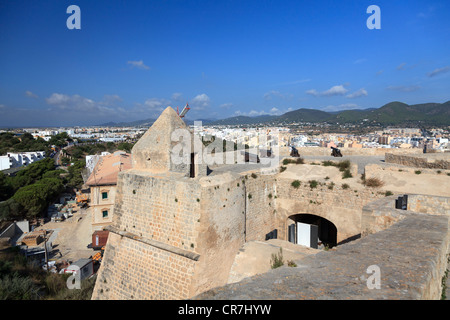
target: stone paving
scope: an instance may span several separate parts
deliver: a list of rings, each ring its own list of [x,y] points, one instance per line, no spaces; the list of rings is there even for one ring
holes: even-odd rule
[[[442,272],[447,265],[448,235],[448,216],[418,215],[414,214],[395,224],[387,229],[338,247],[334,250],[321,252],[297,261],[297,267],[283,267],[249,278],[237,283],[213,289],[197,296],[193,299],[220,300],[226,299],[253,300],[279,299],[283,300],[298,299],[334,299],[338,300],[379,299],[407,299],[440,299]],[[370,266],[380,267],[380,289],[369,288],[368,283],[373,284],[372,273],[367,272]]]

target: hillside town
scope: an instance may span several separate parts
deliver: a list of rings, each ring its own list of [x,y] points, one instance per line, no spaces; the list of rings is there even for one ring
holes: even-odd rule
[[[449,143],[450,133],[448,127],[424,129],[414,128],[398,128],[390,127],[365,134],[358,135],[349,133],[309,132],[300,127],[291,126],[285,127],[245,126],[247,127],[204,125],[200,122],[190,127],[202,137],[203,141],[210,141],[212,137],[232,142],[238,145],[246,145],[252,148],[268,148],[260,143],[271,143],[270,135],[277,134],[277,142],[282,147],[290,147],[363,148],[392,148],[409,149],[413,148],[426,149],[430,152],[444,152],[449,149]],[[9,130],[19,137],[25,133],[30,133],[36,139],[50,140],[52,136],[65,132],[77,143],[104,143],[133,142],[146,131],[149,127],[74,127],[72,128],[25,128]],[[42,149],[31,152],[10,152],[0,155],[0,171],[29,164],[36,160],[42,159],[43,155]],[[0,129],[0,133],[6,131]],[[53,156],[51,153],[46,156]]]

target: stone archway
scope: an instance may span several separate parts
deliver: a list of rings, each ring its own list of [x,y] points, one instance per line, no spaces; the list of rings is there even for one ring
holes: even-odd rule
[[[331,248],[337,245],[337,228],[334,223],[325,218],[317,215],[304,213],[306,214],[297,214],[289,216],[287,226],[292,228],[292,225],[298,223],[296,222],[317,226],[318,230],[318,244]],[[289,235],[289,229],[288,232]]]

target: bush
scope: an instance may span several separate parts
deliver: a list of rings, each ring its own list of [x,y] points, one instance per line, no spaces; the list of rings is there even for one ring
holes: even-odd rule
[[[288,260],[287,263],[288,266],[291,267],[297,267],[297,265],[294,261],[290,260]]]
[[[280,248],[280,250],[278,254],[272,254],[271,263],[271,268],[274,269],[275,269],[284,265],[282,250],[282,248]]]
[[[415,173],[415,174],[419,175],[417,174],[421,174],[421,171],[420,170],[416,170]]]
[[[388,196],[390,196],[394,194],[390,191],[386,191],[385,194],[386,198]]]
[[[342,179],[351,178],[353,177],[349,169],[345,169],[343,172],[342,177]]]
[[[301,183],[299,180],[296,180],[291,183],[292,187],[296,188],[297,189],[300,187]]]
[[[351,163],[349,160],[339,161],[341,162],[336,163],[332,161],[328,160],[324,161],[322,161],[322,165],[325,166],[334,166],[340,169],[338,170],[342,172],[343,172],[342,178],[344,179],[353,177],[350,171]]]
[[[337,164],[336,165],[339,169],[342,173],[343,172],[347,169],[350,169],[351,164],[349,160],[343,160],[345,161],[341,161]]]
[[[351,187],[349,185],[345,183],[346,184],[342,184],[342,188],[344,189],[348,189]]]
[[[52,273],[48,273],[48,274],[45,279],[45,284],[48,294],[52,295],[56,295],[57,294],[61,291],[67,289],[67,284],[66,282],[69,275],[66,276],[58,274]]]
[[[309,183],[310,188],[312,189],[317,187],[318,183],[316,180],[310,180]]]
[[[35,285],[32,279],[28,277],[21,277],[16,273],[12,275],[7,275],[0,279],[0,300],[34,300],[39,299],[39,287]]]
[[[380,187],[384,185],[383,181],[377,178],[371,178],[364,180],[364,182],[365,186],[369,187],[373,187],[376,188]]]
[[[280,168],[280,173],[285,171],[287,168],[288,167],[282,166]]]
[[[304,164],[304,160],[303,158],[289,159],[287,158],[283,160],[283,165],[292,164]]]

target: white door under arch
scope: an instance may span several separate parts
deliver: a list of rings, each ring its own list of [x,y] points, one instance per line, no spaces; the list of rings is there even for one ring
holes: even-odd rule
[[[318,247],[318,226],[304,223],[297,222],[296,227],[297,225],[297,244],[317,249]]]

